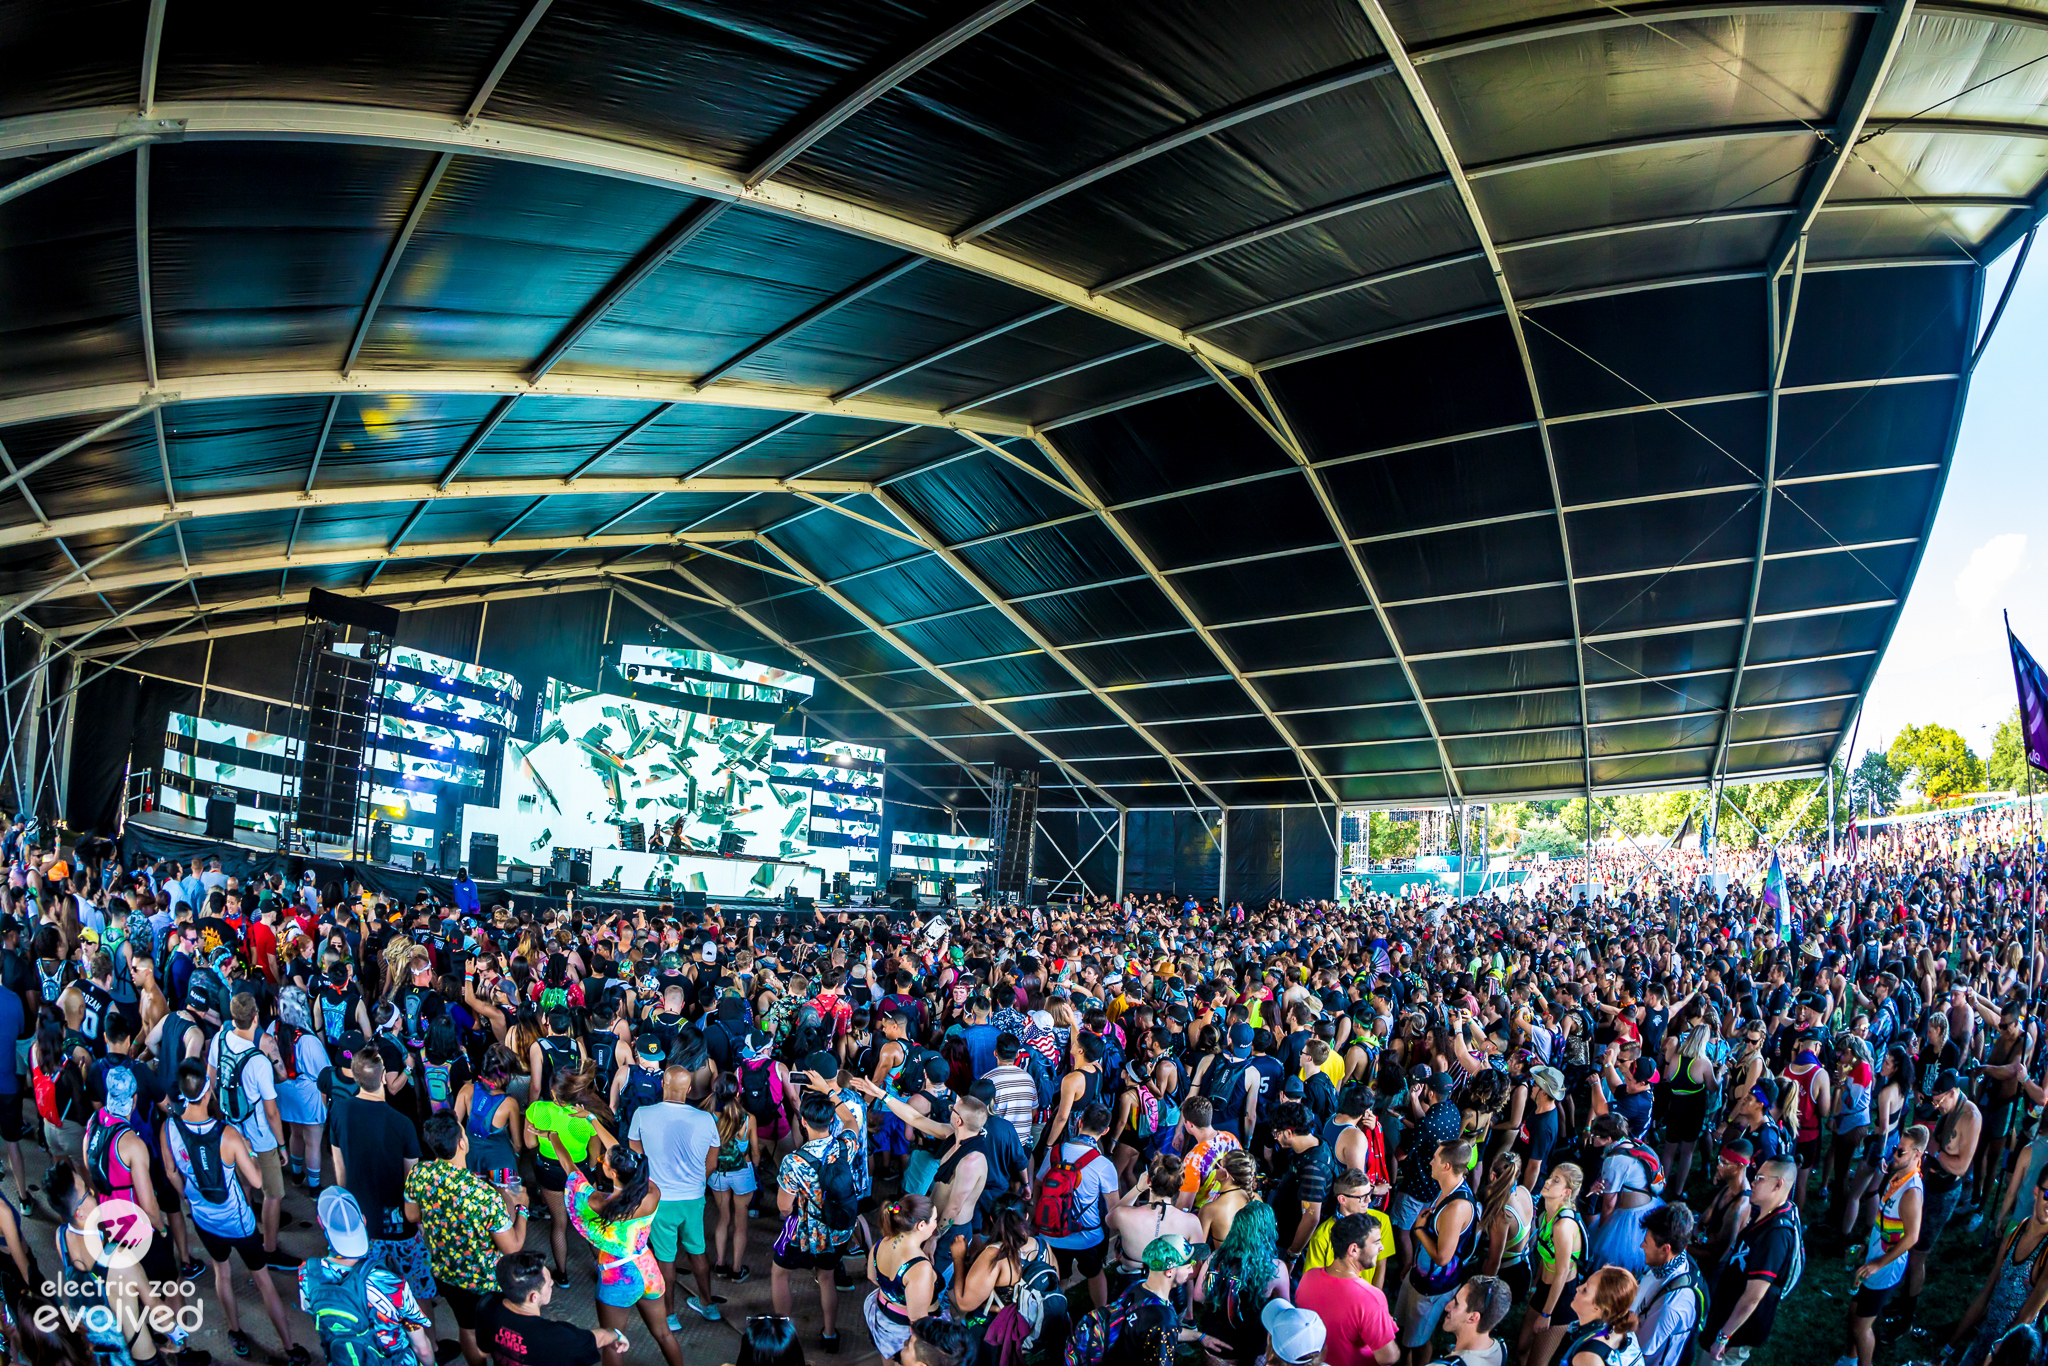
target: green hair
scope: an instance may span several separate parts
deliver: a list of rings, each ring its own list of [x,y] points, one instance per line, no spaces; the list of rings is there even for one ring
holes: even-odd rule
[[[1256,1298],[1273,1276],[1277,1243],[1277,1221],[1271,1206],[1262,1200],[1248,1201],[1238,1212],[1228,1235],[1211,1259],[1211,1274],[1215,1276],[1219,1298],[1233,1292],[1245,1298]]]

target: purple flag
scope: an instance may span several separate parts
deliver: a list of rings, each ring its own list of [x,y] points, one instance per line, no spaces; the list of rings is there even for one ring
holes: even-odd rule
[[[1777,852],[1774,848],[1763,886],[1762,901],[1764,906],[1775,912],[1775,926],[1781,934],[1790,933],[1790,912],[1789,893],[1784,872]]]
[[[2048,773],[2048,675],[2011,632],[2008,621],[2008,634],[2017,691],[2021,733],[2027,760],[2032,767]]]

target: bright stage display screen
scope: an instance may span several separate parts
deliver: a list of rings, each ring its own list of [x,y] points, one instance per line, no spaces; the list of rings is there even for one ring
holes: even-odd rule
[[[550,680],[533,742],[510,742],[497,812],[469,820],[471,827],[496,826],[502,857],[529,863],[544,862],[553,846],[601,850],[619,846],[618,823],[641,821],[651,848],[656,833],[670,852],[716,855],[726,832],[739,834],[749,855],[795,859],[810,853],[811,789],[784,781],[773,761],[773,726],[686,712]]]

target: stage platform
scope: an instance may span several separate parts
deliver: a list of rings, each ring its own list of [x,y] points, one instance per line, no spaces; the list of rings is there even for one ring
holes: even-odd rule
[[[597,884],[631,859],[644,879],[657,862],[678,867],[682,877],[671,873],[672,897],[661,896],[657,880],[653,891],[625,884],[612,891],[596,884],[560,896],[533,885],[518,871],[502,865],[499,879],[476,879],[485,905],[501,900],[518,908],[567,905],[642,910],[677,901],[684,890],[702,891],[710,904],[782,912],[783,886],[795,886],[798,895],[822,901],[823,871],[810,866],[756,858],[633,854],[629,851],[605,850],[593,852],[592,875]],[[434,871],[414,872],[409,863],[381,863],[350,859],[348,845],[317,845],[312,853],[279,851],[274,836],[240,829],[232,842],[208,839],[203,821],[159,810],[129,817],[122,828],[121,845],[125,861],[173,859],[183,862],[220,858],[224,871],[245,881],[277,873],[294,882],[309,868],[324,878],[355,878],[382,896],[409,901],[421,887],[442,898],[452,897],[452,877]],[[762,867],[770,869],[770,881],[761,879]]]

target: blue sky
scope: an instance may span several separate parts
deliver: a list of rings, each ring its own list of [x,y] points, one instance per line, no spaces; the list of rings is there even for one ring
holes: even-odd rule
[[[1865,707],[1857,751],[1887,743],[1904,724],[1938,722],[1959,731],[1981,757],[1989,754],[1993,728],[2014,706],[2013,684],[2000,613],[2010,611],[2013,630],[2041,658],[2048,658],[2048,493],[2044,489],[2043,445],[2048,442],[2048,377],[2041,362],[2048,353],[2048,249],[2031,260],[1973,381],[1955,458],[1927,551]],[[1987,315],[2011,262],[1994,266]]]

